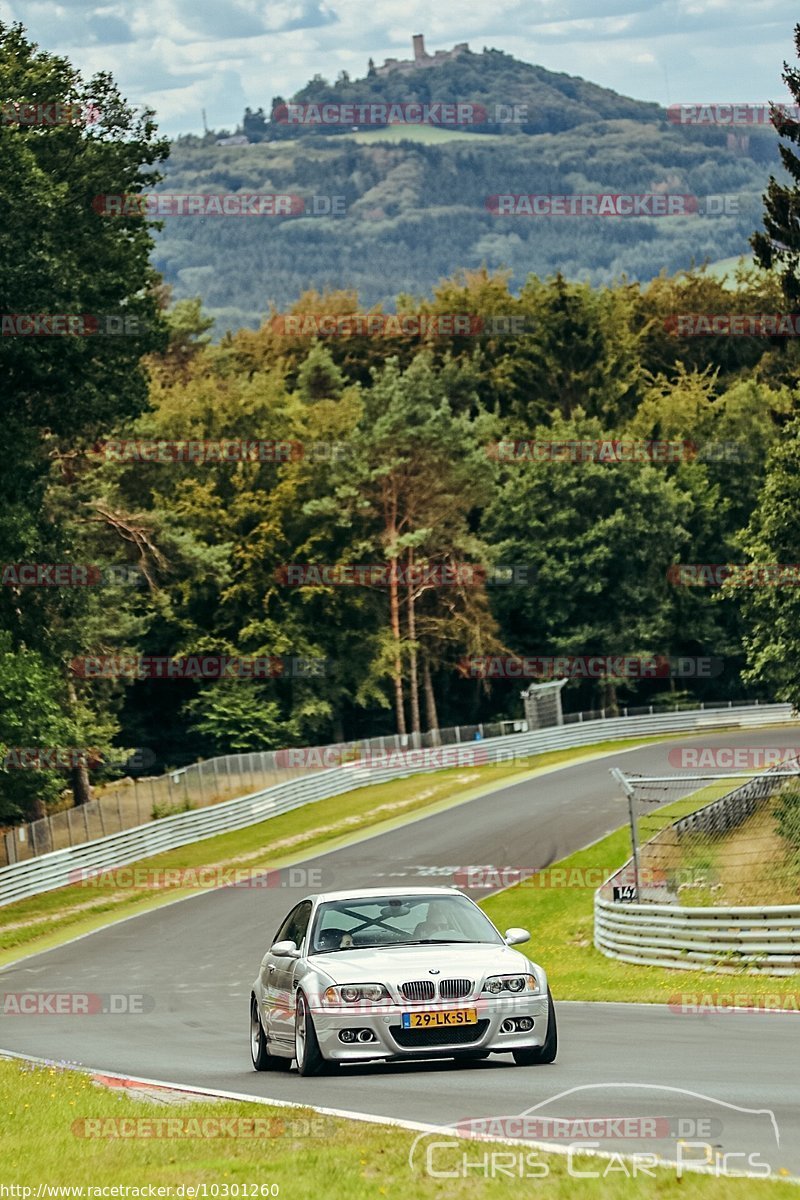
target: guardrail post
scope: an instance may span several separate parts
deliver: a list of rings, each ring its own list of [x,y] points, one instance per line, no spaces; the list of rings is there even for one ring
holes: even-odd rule
[[[620,769],[614,768],[610,772],[626,793],[628,800],[630,828],[631,832],[632,857],[634,872],[634,879],[637,901],[639,898],[639,852],[635,810],[634,806],[635,790]]]

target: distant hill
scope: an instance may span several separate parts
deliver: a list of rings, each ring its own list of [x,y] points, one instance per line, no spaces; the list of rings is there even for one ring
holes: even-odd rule
[[[770,172],[781,174],[774,131],[757,129],[732,146],[723,128],[685,128],[669,124],[664,110],[565,74],[556,74],[494,50],[464,54],[433,69],[396,72],[353,81],[344,76],[332,84],[317,76],[288,103],[321,103],[470,101],[485,107],[527,105],[527,118],[519,124],[463,129],[391,125],[387,129],[290,127],[249,111],[240,128],[254,145],[216,146],[217,135],[182,137],[174,144],[161,190],[169,192],[288,192],[301,196],[310,210],[313,197],[337,197],[344,215],[165,217],[154,260],[178,298],[200,294],[218,329],[257,325],[272,304],[283,309],[307,288],[356,288],[365,304],[392,306],[397,293],[428,294],[437,281],[461,268],[509,268],[514,289],[530,274],[562,274],[600,284],[622,276],[644,280],[702,262],[749,255],[748,237],[761,223],[762,197]],[[736,213],[663,217],[498,216],[487,208],[487,198],[498,193],[574,194],[603,192],[735,196]]]
[[[619,120],[651,121],[661,119],[663,112],[657,104],[634,100],[575,76],[549,71],[494,49],[478,54],[467,51],[433,69],[419,69],[351,80],[344,72],[334,84],[318,75],[291,99],[291,103],[309,105],[330,104],[468,102],[485,109],[488,120],[477,126],[485,134],[501,132],[508,125],[495,118],[509,115],[514,106],[525,114],[518,123],[523,134],[558,133],[595,120]],[[267,120],[285,102],[282,97],[275,97],[269,110],[259,118],[258,114],[246,113],[240,130],[252,140],[276,140],[305,136],[314,131],[300,125],[293,126]],[[347,128],[324,129],[324,134],[336,136]]]

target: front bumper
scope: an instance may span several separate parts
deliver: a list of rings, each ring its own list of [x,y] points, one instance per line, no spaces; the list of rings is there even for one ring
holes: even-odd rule
[[[495,1053],[542,1046],[546,1038],[548,1021],[548,994],[527,994],[521,996],[481,997],[475,1000],[425,1005],[376,1004],[369,1006],[313,1007],[312,1016],[321,1051],[326,1059],[343,1062],[445,1056],[476,1052]],[[414,1030],[402,1030],[402,1013],[418,1010],[453,1011],[470,1008],[477,1011],[478,1024]],[[508,1018],[530,1017],[534,1026],[527,1031],[501,1032],[501,1024]],[[374,1038],[368,1042],[342,1042],[339,1036],[343,1030],[369,1030]]]

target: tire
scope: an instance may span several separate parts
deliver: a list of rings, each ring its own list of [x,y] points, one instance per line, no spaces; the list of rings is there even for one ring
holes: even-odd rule
[[[299,991],[296,994],[295,1028],[295,1042],[298,1071],[301,1076],[315,1076],[325,1073],[331,1066],[322,1055],[307,1000],[303,992]]]
[[[290,1059],[270,1054],[267,1048],[267,1040],[259,1014],[255,996],[251,996],[250,1017],[250,1038],[251,1058],[255,1071],[280,1070],[288,1070],[291,1065]]]
[[[558,1044],[556,1015],[552,995],[548,987],[548,1025],[546,1038],[542,1047],[525,1048],[512,1051],[515,1064],[522,1066],[548,1064],[552,1063],[556,1058]]]

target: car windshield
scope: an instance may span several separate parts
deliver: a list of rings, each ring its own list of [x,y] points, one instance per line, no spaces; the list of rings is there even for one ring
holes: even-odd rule
[[[462,895],[455,894],[451,896],[433,895],[407,895],[331,901],[321,904],[315,917],[309,953],[322,953],[351,949],[432,944],[472,943],[503,944],[501,937],[481,911]]]

